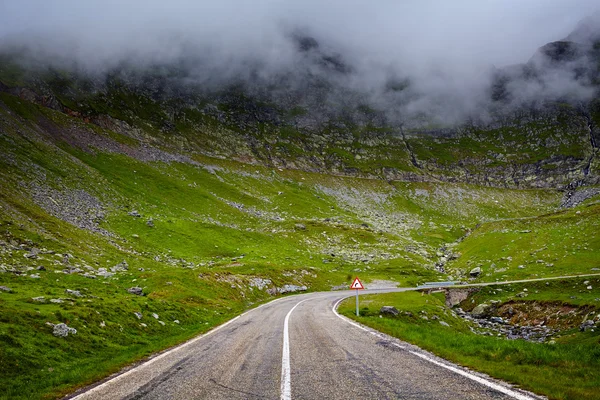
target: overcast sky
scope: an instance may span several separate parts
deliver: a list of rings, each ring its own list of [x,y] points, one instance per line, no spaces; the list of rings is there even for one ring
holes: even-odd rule
[[[420,93],[450,93],[476,104],[476,95],[489,81],[489,68],[527,62],[541,45],[566,37],[582,19],[599,11],[598,0],[383,0],[376,1],[338,0],[139,0],[0,0],[0,44],[20,42],[34,46],[35,52],[53,59],[67,58],[94,68],[110,67],[125,59],[146,62],[167,62],[195,52],[214,63],[198,75],[207,75],[206,71],[244,70],[247,60],[259,60],[267,71],[296,64],[298,51],[290,44],[290,34],[296,32],[314,36],[326,51],[338,53],[354,68],[353,84],[379,88],[389,75],[410,76]],[[431,101],[420,97],[419,102],[417,108],[430,107]],[[561,80],[555,86],[560,89],[574,85]]]
[[[600,9],[597,0],[390,0],[368,1],[344,0],[222,0],[214,1],[192,0],[145,0],[141,1],[111,0],[5,0],[0,3],[0,38],[21,38],[36,37],[36,42],[76,54],[94,53],[103,57],[119,57],[133,50],[144,54],[155,53],[167,56],[174,49],[165,48],[165,38],[181,38],[202,44],[217,44],[230,53],[256,53],[269,56],[269,52],[278,49],[283,31],[298,28],[305,29],[335,45],[364,54],[382,63],[412,59],[421,63],[443,61],[449,67],[472,63],[503,65],[526,61],[540,45],[566,36],[582,18]]]

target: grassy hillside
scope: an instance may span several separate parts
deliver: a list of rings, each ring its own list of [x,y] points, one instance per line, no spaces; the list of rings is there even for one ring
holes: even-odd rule
[[[482,269],[481,279],[486,281],[524,279],[552,276],[564,276],[576,273],[592,273],[600,271],[600,255],[598,251],[600,247],[599,223],[600,205],[597,200],[591,200],[577,207],[535,217],[496,221],[483,224],[473,231],[469,238],[454,248],[462,256],[448,264],[449,273],[465,280],[473,268],[478,267]]]

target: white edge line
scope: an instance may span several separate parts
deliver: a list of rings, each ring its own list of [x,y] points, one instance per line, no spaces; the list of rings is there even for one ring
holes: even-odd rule
[[[485,379],[453,366],[442,363],[421,353],[410,350],[408,352],[434,364],[447,369],[458,374],[481,384],[519,400],[535,400],[534,398],[515,391]],[[352,296],[347,296],[337,301],[332,308],[333,313],[341,319],[346,322],[364,331],[371,333],[376,332],[360,325],[339,314],[337,311],[338,306],[342,301]],[[393,343],[397,347],[404,349],[406,349],[406,347]],[[383,337],[380,333],[374,336]]]
[[[290,361],[289,338],[289,320],[292,313],[300,304],[308,300],[308,298],[297,303],[287,314],[284,320],[283,339],[282,364],[281,375],[281,400],[291,400],[291,372]]]
[[[175,347],[131,369],[108,380],[101,384],[83,392],[70,399],[75,400],[96,392],[108,385],[118,382],[139,369],[147,366],[169,355],[174,352],[181,350],[194,343],[216,332],[232,323],[243,316],[249,313],[268,305],[286,298],[287,297],[276,299],[245,312],[218,326],[203,334],[191,339],[186,342]]]

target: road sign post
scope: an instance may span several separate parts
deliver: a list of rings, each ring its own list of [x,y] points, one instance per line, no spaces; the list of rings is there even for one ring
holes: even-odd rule
[[[365,288],[357,276],[350,287],[352,289],[356,289],[356,316],[359,316],[359,290],[363,289]]]

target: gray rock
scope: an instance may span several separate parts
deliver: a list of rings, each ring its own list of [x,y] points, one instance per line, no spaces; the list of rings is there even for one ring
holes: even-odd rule
[[[77,333],[77,330],[73,328],[69,327],[65,324],[62,323],[54,325],[53,330],[53,335],[57,337],[66,337],[70,334],[74,334],[73,335]]]
[[[290,285],[286,284],[281,288],[279,288],[279,293],[286,293],[293,292],[304,291],[308,290],[307,286]]]
[[[118,264],[111,268],[111,272],[120,272],[127,271],[128,269],[128,264],[126,261],[122,261],[122,262]]]
[[[159,315],[155,313],[153,313],[152,316],[153,318],[158,319],[159,319]]]
[[[492,306],[489,304],[483,303],[478,305],[472,310],[471,315],[475,318],[484,318],[488,316],[490,314]]]
[[[132,287],[126,290],[128,291],[128,292],[135,295],[142,296],[143,296],[143,289],[140,287]]]
[[[399,312],[395,307],[391,306],[382,306],[380,310],[380,314],[395,316],[399,315]]]
[[[85,296],[81,294],[80,291],[76,290],[74,290],[66,289],[65,292],[66,294],[71,295],[77,297],[83,297]]]
[[[444,321],[439,321],[440,324],[444,326],[449,327],[450,325]]]
[[[297,230],[306,230],[306,226],[304,224],[298,223],[294,225]]]
[[[586,321],[585,321],[580,325],[579,330],[582,332],[592,329],[595,327],[595,324],[593,320],[588,320]]]
[[[128,215],[131,216],[138,218],[142,216],[141,215],[137,210],[134,210],[130,212],[129,211]]]
[[[147,226],[152,228],[153,227],[155,226],[152,218],[151,218],[147,220],[146,224]]]
[[[108,278],[114,276],[114,273],[110,272],[107,271],[106,268],[100,268],[96,274],[105,278]]]
[[[471,277],[475,278],[479,276],[480,276],[482,271],[480,267],[474,267],[469,273]]]
[[[0,291],[7,292],[12,292],[12,289],[8,287],[4,286],[0,286]]]
[[[138,312],[134,312],[134,314],[138,319],[142,319],[143,316],[142,313]]]
[[[50,299],[50,302],[53,303],[59,304],[64,302],[64,300],[62,299]]]
[[[32,300],[36,302],[45,302],[45,298],[44,296],[40,296],[38,297],[33,297]]]

